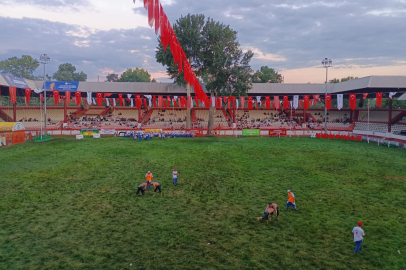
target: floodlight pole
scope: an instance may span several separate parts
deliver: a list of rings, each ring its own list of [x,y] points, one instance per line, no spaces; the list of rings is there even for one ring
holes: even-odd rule
[[[325,120],[325,131],[327,134],[327,113],[326,102],[326,98],[328,87],[328,68],[332,66],[332,60],[327,58],[326,58],[322,60],[323,67],[324,66],[326,69],[326,80],[325,99]]]
[[[46,54],[44,54],[40,56],[41,65],[42,63],[44,66],[43,89],[44,87],[44,124],[45,122],[44,127],[45,127],[44,134],[45,136],[47,133],[47,120],[46,99],[46,80],[45,75],[46,77],[45,70],[45,65],[50,61],[50,57]]]

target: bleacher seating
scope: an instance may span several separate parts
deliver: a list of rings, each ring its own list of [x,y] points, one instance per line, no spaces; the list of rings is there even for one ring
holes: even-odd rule
[[[186,110],[174,109],[168,109],[166,110],[154,110],[151,115],[149,119],[144,123],[147,126],[163,128],[185,128],[186,126]]]
[[[200,128],[207,128],[208,124],[209,116],[209,110],[196,110],[196,126]],[[229,127],[229,125],[226,119],[222,110],[217,110],[215,111],[214,120],[214,126],[217,127]]]

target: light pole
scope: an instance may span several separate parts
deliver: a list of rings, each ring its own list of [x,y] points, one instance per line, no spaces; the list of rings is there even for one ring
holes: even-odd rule
[[[44,83],[43,82],[44,94],[44,117],[45,127],[45,131],[44,135],[48,134],[47,133],[47,119],[46,102],[46,90],[45,65],[50,61],[50,57],[46,54],[44,54],[40,56],[40,61],[44,66],[44,75],[43,79]]]
[[[326,58],[322,60],[322,63],[323,65],[326,69],[326,88],[325,95],[327,95],[328,78],[328,68],[332,66],[332,60],[330,59]],[[325,131],[327,134],[327,109],[325,105]]]

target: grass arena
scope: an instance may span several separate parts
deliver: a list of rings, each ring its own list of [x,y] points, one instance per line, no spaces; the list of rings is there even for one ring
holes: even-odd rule
[[[314,138],[226,138],[210,137],[154,139],[140,142],[127,138],[87,139],[77,141],[72,138],[58,138],[45,143],[30,142],[0,149],[0,214],[0,269],[263,269],[406,269],[405,251],[405,203],[406,159],[404,149],[354,141],[326,140]],[[138,186],[145,182],[146,171],[152,171],[155,181],[161,184],[163,196],[153,196],[153,190],[148,188],[145,197],[135,195]],[[355,254],[351,230],[359,221],[363,222],[365,236],[362,252]],[[273,216],[269,223],[257,219],[270,202],[278,204],[280,220]],[[294,192],[298,211],[286,210],[289,189]],[[179,173],[177,186],[172,185],[172,172],[175,167]]]

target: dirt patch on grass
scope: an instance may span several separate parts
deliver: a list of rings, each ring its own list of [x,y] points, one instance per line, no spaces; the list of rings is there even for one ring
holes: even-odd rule
[[[391,180],[393,180],[406,181],[406,177],[389,176],[385,176],[384,179]]]
[[[106,187],[96,190],[96,193],[105,193],[110,191],[111,189],[111,187]]]
[[[169,193],[169,195],[174,196],[181,196],[185,193],[184,192],[183,190],[171,190],[167,193]]]

